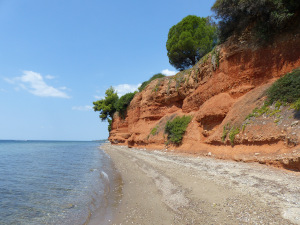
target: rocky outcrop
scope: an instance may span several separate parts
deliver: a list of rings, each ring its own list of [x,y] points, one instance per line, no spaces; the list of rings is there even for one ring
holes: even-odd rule
[[[254,108],[262,106],[265,99],[265,91],[276,79],[300,66],[300,39],[298,34],[291,37],[282,39],[269,46],[263,47],[244,46],[240,43],[234,42],[228,42],[220,46],[203,58],[192,68],[186,71],[180,72],[174,76],[162,78],[153,81],[140,93],[135,96],[130,105],[125,120],[120,119],[116,114],[114,117],[109,139],[112,143],[138,147],[143,147],[161,149],[173,149],[192,153],[215,154],[222,158],[226,158],[233,154],[240,153],[239,159],[243,158],[243,154],[252,154],[260,152],[284,154],[293,151],[300,155],[300,125],[299,116],[287,107],[282,106],[280,118],[276,115],[258,118],[245,118],[252,112]],[[167,121],[175,117],[177,115],[190,115],[194,117],[188,127],[181,146],[165,146],[166,136],[163,131]],[[228,137],[221,139],[225,126],[238,127],[241,131],[236,135],[234,148]]]

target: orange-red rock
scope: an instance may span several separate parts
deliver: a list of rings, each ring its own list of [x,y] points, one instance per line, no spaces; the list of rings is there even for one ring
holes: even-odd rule
[[[300,35],[295,35],[288,38],[283,38],[266,47],[255,48],[251,46],[244,46],[239,43],[227,42],[219,47],[219,68],[216,61],[210,59],[216,55],[209,55],[196,64],[192,69],[179,73],[174,76],[154,80],[140,93],[135,96],[128,109],[127,117],[123,121],[115,114],[109,139],[113,144],[125,144],[130,146],[162,149],[169,148],[191,153],[205,153],[209,152],[222,158],[235,158],[237,153],[240,160],[244,153],[252,154],[259,152],[259,154],[288,153],[299,149],[300,135],[300,116],[289,114],[287,109],[283,109],[286,117],[281,120],[280,124],[275,123],[273,118],[259,118],[250,122],[236,137],[236,146],[232,147],[227,137],[224,143],[221,139],[223,128],[227,123],[233,126],[241,127],[245,121],[245,117],[256,107],[260,107],[264,103],[266,89],[278,78],[300,66]],[[194,117],[188,127],[181,146],[165,146],[166,138],[164,127],[167,121],[177,115],[190,115]],[[155,135],[150,133],[153,128],[158,129]]]

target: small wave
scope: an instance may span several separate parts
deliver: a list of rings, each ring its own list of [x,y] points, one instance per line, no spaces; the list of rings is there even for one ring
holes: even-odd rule
[[[109,178],[107,174],[103,171],[101,171],[100,176],[101,174],[101,178],[107,180],[105,181],[109,182]]]

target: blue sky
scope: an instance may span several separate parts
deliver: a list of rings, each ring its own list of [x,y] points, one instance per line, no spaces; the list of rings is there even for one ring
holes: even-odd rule
[[[95,140],[108,138],[107,123],[100,122],[99,113],[92,110],[92,102],[104,96],[105,90],[111,86],[115,87],[120,95],[132,91],[141,83],[156,73],[164,71],[167,75],[171,75],[176,70],[169,64],[165,45],[169,29],[187,15],[195,15],[203,17],[212,15],[210,9],[215,0],[159,0],[146,1],[130,0],[126,1],[116,0],[111,1],[93,0],[86,1],[82,0],[0,0],[0,99],[1,103],[0,126],[0,139],[69,140]]]

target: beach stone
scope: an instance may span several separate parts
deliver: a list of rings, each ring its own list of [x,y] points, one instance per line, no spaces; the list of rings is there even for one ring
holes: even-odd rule
[[[68,209],[74,208],[75,206],[76,205],[69,203],[71,204],[67,204],[65,208]]]
[[[292,126],[298,125],[299,121],[293,121],[295,122],[291,123],[291,127],[294,127]]]

